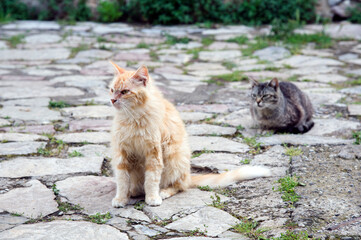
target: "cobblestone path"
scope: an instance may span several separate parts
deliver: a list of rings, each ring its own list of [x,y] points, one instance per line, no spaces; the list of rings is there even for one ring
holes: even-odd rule
[[[287,231],[307,231],[309,237],[326,239],[361,239],[361,178],[360,173],[361,145],[354,145],[353,132],[361,130],[361,25],[344,24],[308,25],[297,31],[309,34],[323,31],[332,37],[334,42],[331,48],[319,49],[312,43],[304,45],[295,52],[281,46],[264,47],[258,50],[251,50],[257,43],[256,36],[270,32],[269,27],[253,28],[242,26],[227,26],[214,29],[203,29],[196,26],[147,27],[122,24],[79,23],[73,26],[64,26],[54,22],[21,21],[0,25],[0,239],[256,239],[260,234],[266,237],[278,237]],[[168,99],[175,103],[186,123],[194,156],[192,162],[193,172],[222,172],[239,167],[244,164],[268,166],[275,173],[273,177],[241,182],[222,189],[192,189],[165,200],[160,207],[148,207],[139,199],[134,199],[134,204],[120,210],[110,207],[115,187],[109,165],[109,131],[112,115],[107,86],[113,74],[109,59],[128,69],[137,68],[141,63],[149,67],[152,77]],[[217,76],[233,72],[263,80],[276,77],[282,80],[291,80],[309,95],[315,108],[315,127],[305,135],[258,135],[249,113],[249,83],[241,77],[231,82],[219,81]],[[300,184],[294,189],[300,197],[297,202],[285,202],[277,180],[296,175]],[[235,231],[236,225],[249,231]]]

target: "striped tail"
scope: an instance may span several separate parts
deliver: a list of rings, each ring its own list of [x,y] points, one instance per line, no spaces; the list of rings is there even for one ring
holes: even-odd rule
[[[223,174],[212,174],[198,175],[192,176],[192,180],[191,187],[203,186],[207,185],[211,187],[224,187],[229,185],[238,181],[246,180],[261,177],[267,177],[271,176],[271,172],[268,168],[260,166],[244,166],[240,168],[235,170],[222,173]]]

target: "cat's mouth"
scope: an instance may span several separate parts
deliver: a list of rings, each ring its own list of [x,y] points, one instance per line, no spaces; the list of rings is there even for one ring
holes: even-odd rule
[[[117,99],[110,99],[112,104],[114,105],[117,101]]]

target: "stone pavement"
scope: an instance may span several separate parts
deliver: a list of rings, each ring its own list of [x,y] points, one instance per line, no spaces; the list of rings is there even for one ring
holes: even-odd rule
[[[254,235],[236,232],[232,227],[243,221],[257,221],[256,230],[267,230],[261,234],[267,237],[276,237],[287,230],[306,231],[311,238],[361,239],[361,178],[360,173],[361,145],[353,145],[352,131],[360,131],[361,101],[361,25],[341,24],[326,25],[325,32],[334,38],[335,43],[331,49],[315,49],[314,43],[305,45],[298,55],[293,55],[284,47],[270,47],[256,51],[250,56],[243,56],[242,51],[256,36],[269,32],[269,26],[257,29],[243,26],[229,26],[216,29],[203,29],[195,26],[147,27],[133,26],[121,23],[105,24],[86,22],[71,26],[62,26],[55,22],[19,21],[0,26],[0,239],[246,239],[255,239]],[[272,169],[274,177],[246,181],[213,191],[189,190],[164,201],[160,207],[148,207],[139,199],[134,199],[133,204],[121,209],[111,208],[111,200],[114,195],[115,184],[111,177],[109,145],[109,131],[112,115],[107,88],[113,73],[109,59],[129,69],[145,64],[165,96],[176,104],[187,126],[191,147],[195,154],[192,162],[193,172],[222,172],[236,168],[248,162],[252,165],[265,165]],[[211,77],[215,75],[228,74],[237,70],[261,80],[277,77],[282,80],[293,79],[298,86],[310,95],[315,108],[315,127],[306,135],[258,135],[249,113],[248,81],[240,81],[215,84]],[[289,175],[298,176],[302,185],[295,188],[301,199],[292,207],[281,199],[282,194],[271,189],[279,187],[277,180]],[[321,25],[307,25],[298,32],[313,33],[323,31]],[[167,35],[192,39],[187,43],[166,43]],[[242,45],[227,40],[241,35],[249,37],[250,42]],[[9,47],[14,36],[23,40],[15,47]],[[303,152],[298,156],[287,156],[298,146]],[[355,86],[344,83],[358,79]]]

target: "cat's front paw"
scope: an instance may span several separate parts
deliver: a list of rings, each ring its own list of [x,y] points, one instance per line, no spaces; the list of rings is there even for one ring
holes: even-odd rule
[[[112,206],[116,208],[122,208],[126,206],[129,200],[124,198],[122,198],[114,197],[112,200]]]
[[[146,197],[146,201],[145,199],[146,204],[147,204],[151,206],[157,206],[161,205],[162,201],[162,199],[159,195],[157,196]]]

